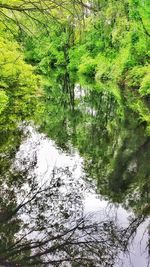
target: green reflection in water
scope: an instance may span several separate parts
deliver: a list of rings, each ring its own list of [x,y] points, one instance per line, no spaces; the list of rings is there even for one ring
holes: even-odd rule
[[[139,110],[135,110],[136,103],[141,100],[133,101],[133,94],[123,94],[114,86],[98,84],[94,84],[88,81],[81,80],[76,87],[75,78],[70,79],[69,74],[65,73],[58,76],[56,75],[45,82],[45,92],[38,102],[34,100],[30,101],[11,96],[9,108],[1,113],[1,139],[0,158],[1,172],[0,178],[1,188],[0,201],[1,205],[0,214],[0,230],[3,236],[0,242],[0,264],[6,266],[17,266],[44,266],[46,251],[45,244],[49,244],[49,253],[53,255],[59,250],[63,255],[67,252],[74,265],[82,264],[86,266],[92,266],[105,261],[105,266],[113,266],[116,257],[119,252],[126,249],[128,242],[128,237],[131,237],[138,227],[149,216],[150,190],[150,141],[148,133],[149,121],[147,114],[148,104],[142,109],[142,119]],[[97,180],[97,191],[111,202],[120,203],[127,209],[132,209],[136,215],[126,230],[127,236],[123,229],[107,218],[104,222],[94,225],[84,218],[68,229],[65,224],[68,218],[65,214],[59,224],[50,225],[47,233],[48,221],[43,213],[54,212],[48,201],[49,197],[57,197],[57,188],[52,185],[43,190],[44,194],[38,196],[39,189],[34,179],[29,179],[27,169],[20,172],[14,172],[10,168],[20,144],[23,139],[22,128],[18,128],[18,123],[26,120],[32,120],[40,127],[39,131],[44,133],[66,152],[70,152],[71,146],[76,147],[84,159],[84,167],[87,177]],[[17,193],[27,181],[31,189],[28,200],[18,204]],[[83,235],[90,229],[87,243],[82,246],[76,240],[77,236],[81,230]],[[47,234],[42,242],[40,237],[36,241],[27,237],[30,231]],[[19,217],[21,213],[29,214],[34,222],[34,226],[31,230],[31,225]],[[85,257],[90,250],[94,256],[91,262]],[[110,241],[102,244],[102,234]],[[91,233],[97,235],[97,239],[94,244]],[[68,240],[68,233],[73,233],[73,239]],[[36,159],[34,159],[31,169],[36,165]],[[79,257],[75,261],[76,256],[82,256],[82,261]],[[83,254],[79,255],[82,248]],[[33,211],[36,210],[36,217]]]
[[[69,151],[70,147],[70,143],[77,148],[84,159],[84,166],[88,176],[92,177],[97,181],[98,191],[107,198],[114,202],[122,203],[126,209],[131,208],[138,214],[149,214],[150,190],[150,138],[148,134],[149,122],[149,117],[147,116],[148,108],[148,103],[145,103],[145,113],[142,118],[139,109],[135,110],[138,101],[142,101],[141,109],[143,110],[144,101],[138,99],[134,93],[124,93],[123,90],[119,90],[115,85],[105,84],[104,85],[81,79],[80,85],[76,86],[74,77],[70,80],[69,74],[65,74],[57,77],[47,82],[43,103],[39,104],[36,120],[41,126],[41,131],[46,133],[49,137],[55,140],[60,147]],[[63,85],[59,82],[63,79]]]

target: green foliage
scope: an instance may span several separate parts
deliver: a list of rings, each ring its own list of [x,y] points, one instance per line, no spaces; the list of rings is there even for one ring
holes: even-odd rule
[[[90,55],[86,54],[85,55],[81,57],[81,64],[79,66],[79,74],[86,75],[92,77],[96,76],[95,75],[95,69],[97,64],[95,59],[93,59]]]
[[[4,111],[7,106],[8,102],[8,98],[4,90],[1,90],[0,93],[0,115],[3,111],[3,109]]]
[[[13,98],[14,110],[15,114],[29,114],[30,112],[31,102],[35,102],[34,97],[37,91],[37,86],[40,86],[40,80],[38,76],[34,74],[34,68],[30,65],[27,64],[24,60],[23,52],[20,45],[14,40],[13,36],[8,34],[8,32],[1,31],[0,34],[0,71],[1,75],[0,80],[0,88],[3,89],[0,93],[1,108],[1,112],[8,107],[8,101],[11,106],[11,102]],[[12,122],[15,115],[12,114]]]
[[[0,66],[1,78],[1,82],[2,86],[10,90],[15,90],[13,89],[18,88],[23,91],[32,91],[36,86],[37,78],[33,73],[33,67],[29,65],[27,65],[24,61],[23,56],[21,52],[18,44],[14,41],[10,41],[4,37],[0,37],[0,52],[1,50],[0,58],[0,62],[1,62]]]
[[[111,77],[114,77],[112,78],[116,80],[116,82],[117,82],[121,81],[124,76],[124,73],[128,70],[126,69],[132,68],[133,64],[133,63],[130,52],[130,47],[127,46],[127,47],[121,49],[117,56],[116,57],[112,62],[111,69]]]
[[[78,70],[79,65],[81,64],[82,56],[84,55],[85,51],[85,46],[83,45],[76,45],[78,46],[74,47],[73,48],[69,50],[69,59],[68,70],[73,72],[77,72]]]
[[[19,122],[31,119],[39,126],[38,130],[54,140],[59,147],[74,154],[75,147],[83,157],[83,168],[87,176],[97,179],[99,193],[114,202],[122,203],[127,209],[131,208],[139,215],[148,214],[149,192],[149,183],[148,179],[150,171],[149,163],[150,153],[150,118],[149,105],[150,83],[149,47],[150,43],[149,34],[150,33],[148,0],[124,0],[120,1],[112,0],[91,1],[93,5],[100,10],[96,15],[91,11],[85,16],[83,24],[79,22],[82,12],[77,8],[78,17],[74,5],[76,1],[39,1],[33,3],[20,0],[7,1],[5,0],[0,3],[31,7],[52,3],[52,9],[43,16],[43,12],[36,11],[32,13],[28,12],[16,13],[10,11],[3,11],[0,15],[1,22],[0,39],[0,124],[1,136],[0,141],[1,145],[0,172],[5,185],[17,185],[17,179],[21,183],[28,180],[28,171],[23,171],[19,177],[13,176],[12,163],[22,139],[21,127],[17,127]],[[21,223],[16,217],[14,224],[10,220],[10,228],[5,225],[0,229],[6,236],[6,241],[2,239],[0,252],[4,253],[17,242],[17,234],[20,229]],[[1,199],[2,207],[2,213],[4,208],[9,212],[15,209],[17,203],[15,197],[16,191],[7,191],[5,201]],[[77,81],[84,88],[79,87],[80,98],[76,96],[75,85]],[[32,165],[28,164],[30,174],[33,167],[33,175],[37,157],[36,153]],[[22,253],[16,256],[11,253],[14,263],[22,259]],[[30,244],[25,253],[26,259],[30,258]],[[30,34],[23,32],[30,24]],[[42,84],[45,90],[42,94],[39,88]],[[31,176],[29,174],[29,185],[33,186]],[[42,191],[45,203],[48,196]],[[19,264],[29,265],[23,259]],[[39,257],[39,267],[42,259]],[[41,215],[42,226],[44,221]],[[36,200],[35,196],[30,200]],[[40,227],[39,220],[36,221]],[[61,7],[65,4],[65,8]]]
[[[148,1],[144,1],[142,6],[140,1],[133,1],[128,0],[120,2],[109,1],[104,5],[102,5],[99,16],[86,19],[86,26],[83,40],[81,45],[83,48],[84,55],[80,55],[79,53],[74,53],[76,61],[78,57],[78,62],[77,66],[80,73],[88,76],[96,74],[96,80],[110,79],[122,84],[123,84],[129,71],[134,69],[138,65],[142,67],[146,66],[148,61],[149,55],[150,38],[148,34],[149,26],[145,22],[149,16]],[[144,13],[142,9],[144,6]],[[76,51],[75,47],[74,51]]]
[[[97,63],[95,80],[96,79],[98,81],[105,81],[109,79],[110,77],[110,63],[108,58],[102,55],[98,55],[96,59]]]
[[[139,91],[142,96],[150,95],[150,68],[149,66],[149,71],[148,72],[144,77],[141,83],[141,85]]]
[[[73,22],[68,23],[64,20],[62,20],[59,24],[57,20],[55,20],[50,19],[50,23],[51,27],[46,30],[48,31],[38,31],[37,29],[36,38],[34,37],[26,36],[23,40],[25,47],[25,53],[26,59],[29,63],[36,64],[37,66],[37,70],[38,70],[40,74],[49,75],[53,69],[63,69],[69,68],[69,56],[70,50],[71,50],[71,54],[73,54],[73,50],[70,49],[72,48],[74,40],[74,27]],[[75,67],[70,65],[70,69],[72,69]]]
[[[64,12],[64,19],[60,15],[59,22],[50,17],[50,29],[49,27],[43,31],[36,29],[36,38],[27,36],[23,39],[25,47],[25,53],[27,61],[37,65],[37,71],[42,74],[51,76],[55,69],[60,80],[63,79],[63,71],[73,72],[72,76],[78,76],[79,83],[82,82],[83,76],[91,79],[95,79],[99,84],[99,90],[108,90],[115,96],[118,103],[121,103],[121,98],[133,98],[128,92],[132,89],[135,99],[135,106],[131,104],[132,100],[128,99],[128,104],[139,116],[140,121],[145,121],[149,124],[147,112],[148,107],[145,101],[149,94],[149,48],[150,44],[149,29],[149,4],[147,0],[142,3],[140,1],[128,0],[118,1],[110,0],[99,3],[99,11],[96,15],[91,12],[84,20],[84,32],[81,25],[72,17],[68,23],[67,12]],[[124,87],[127,94],[126,96],[122,90]],[[119,110],[121,118],[123,116],[123,112]],[[121,85],[121,92],[118,90]],[[142,103],[141,108],[139,102]]]
[[[149,109],[142,100],[142,99],[135,97],[131,97],[129,101],[128,99],[128,104],[130,108],[132,108],[133,111],[138,114],[139,118],[140,123],[141,122],[145,122],[147,126],[146,129],[146,134],[150,136],[150,113]]]
[[[136,66],[129,71],[127,76],[126,77],[126,84],[127,84],[129,88],[140,88],[140,86],[144,77],[145,77],[148,72],[149,67],[147,66],[141,67],[143,66]]]

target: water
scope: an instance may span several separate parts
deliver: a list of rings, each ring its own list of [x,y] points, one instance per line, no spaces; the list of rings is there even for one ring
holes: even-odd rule
[[[74,99],[56,97],[52,96],[58,87],[54,84],[54,91],[47,92],[41,105],[29,121],[20,119],[20,123],[11,124],[7,131],[2,130],[1,141],[1,191],[0,198],[1,202],[0,219],[0,266],[86,266],[145,267],[149,266],[149,257],[148,253],[149,231],[148,208],[149,202],[149,139],[144,133],[144,125],[139,125],[131,111],[125,110],[123,118],[122,114],[124,110],[123,104],[115,100],[114,96],[106,91],[91,90],[77,85],[74,91]],[[17,120],[20,115],[16,114]]]

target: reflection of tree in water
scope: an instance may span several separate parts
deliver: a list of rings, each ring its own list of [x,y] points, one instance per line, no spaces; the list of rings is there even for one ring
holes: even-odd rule
[[[135,232],[139,224],[143,221],[142,217],[133,220],[128,228],[119,227],[116,221],[111,218],[107,217],[101,221],[93,221],[92,215],[84,216],[83,209],[83,192],[85,188],[84,182],[75,183],[75,187],[72,183],[74,178],[69,168],[55,168],[47,180],[40,184],[36,176],[36,169],[37,159],[34,153],[31,153],[31,162],[25,160],[24,156],[19,154],[19,160],[21,165],[19,166],[17,161],[12,167],[7,180],[3,180],[1,188],[1,194],[0,229],[1,233],[0,248],[0,262],[1,266],[71,266],[112,266],[117,259],[119,252],[127,250],[128,242]],[[70,184],[64,193],[64,177]],[[34,147],[32,148],[35,153]],[[36,147],[37,143],[35,139]]]
[[[51,94],[54,98],[56,102],[50,99],[52,107],[48,101],[45,119],[42,130],[46,130],[63,148],[68,149],[67,141],[71,140],[74,146],[77,146],[80,152],[86,159],[85,167],[90,176],[98,179],[100,191],[104,195],[118,202],[123,202],[127,208],[132,207],[138,214],[136,218],[131,218],[130,224],[124,228],[118,225],[116,221],[108,216],[100,222],[93,222],[92,217],[83,216],[83,193],[85,189],[85,184],[80,181],[73,182],[72,173],[69,168],[55,168],[48,182],[44,183],[40,186],[38,183],[35,171],[37,163],[37,158],[35,154],[31,155],[32,161],[23,160],[22,163],[23,168],[18,171],[9,168],[11,164],[20,140],[20,131],[13,148],[12,133],[8,139],[11,141],[8,145],[8,151],[2,159],[1,164],[2,169],[0,199],[0,266],[61,266],[82,266],[113,266],[120,252],[128,250],[128,245],[136,233],[138,228],[149,214],[149,205],[147,205],[149,197],[149,185],[148,180],[149,170],[149,166],[148,162],[149,154],[148,150],[149,144],[147,137],[143,137],[143,128],[139,127],[135,136],[134,129],[130,129],[131,122],[125,129],[120,123],[116,117],[115,103],[109,93],[97,92],[92,92],[84,97],[82,109],[78,109],[78,101],[74,99],[74,94],[70,105],[77,104],[73,112],[66,107],[66,99],[62,100],[62,95],[56,99],[55,95]],[[93,114],[88,113],[84,105],[90,106],[97,113]],[[65,179],[69,184],[66,189]],[[34,144],[37,150],[38,142]],[[136,196],[133,192],[137,192]]]
[[[5,266],[32,266],[36,265],[43,266],[61,266],[60,263],[64,264],[69,263],[73,266],[112,266],[119,252],[127,249],[127,241],[129,236],[131,237],[133,233],[133,229],[141,222],[141,219],[134,223],[134,227],[126,229],[119,227],[115,222],[107,218],[101,222],[93,222],[90,216],[84,217],[82,211],[78,211],[78,218],[75,219],[69,208],[67,214],[63,212],[57,217],[57,208],[60,213],[60,207],[54,206],[57,202],[58,194],[58,189],[59,174],[52,178],[50,185],[46,185],[46,187],[38,188],[35,182],[31,183],[29,193],[25,196],[23,200],[19,199],[19,205],[17,200],[12,198],[12,194],[13,190],[7,190],[7,194],[10,193],[9,208],[7,204],[9,198],[3,199],[7,201],[5,209],[3,204],[3,213],[0,220],[2,236],[1,236],[0,263]],[[68,198],[68,203],[61,203],[61,209],[63,210],[65,204],[69,206],[70,198]],[[53,185],[57,183],[57,187],[55,189]],[[5,190],[3,189],[3,194]]]
[[[78,146],[79,150],[85,158],[85,169],[89,176],[96,179],[100,193],[115,202],[123,203],[126,208],[132,207],[137,214],[146,214],[150,213],[150,208],[149,204],[150,200],[150,166],[149,162],[150,156],[150,138],[146,134],[146,123],[141,123],[140,125],[139,118],[129,108],[124,105],[124,119],[120,120],[118,115],[119,107],[109,92],[96,92],[92,91],[85,98],[85,104],[92,107],[96,110],[95,115],[87,120],[91,123],[80,125],[80,131],[78,131],[78,140],[76,145]]]
[[[130,207],[134,207],[138,201],[139,205],[134,209],[138,209],[141,204],[143,210],[143,203],[148,203],[150,199],[149,192],[150,179],[149,148],[150,144],[149,137],[146,133],[147,122],[140,123],[139,115],[129,108],[127,103],[131,101],[131,96],[127,95],[125,100],[119,101],[114,93],[114,88],[106,84],[102,85],[94,84],[89,86],[89,80],[85,87],[84,94],[80,99],[76,99],[75,92],[73,93],[74,97],[73,99],[74,107],[70,111],[70,106],[72,102],[69,96],[69,88],[73,89],[74,80],[71,81],[69,74],[66,73],[61,76],[62,83],[55,75],[55,89],[50,92],[52,99],[45,104],[45,113],[41,120],[41,124],[44,124],[43,131],[47,132],[50,137],[54,138],[61,147],[68,149],[68,140],[74,145],[85,158],[85,168],[90,177],[94,177],[98,182],[100,193],[118,202],[124,202],[127,195],[131,196]],[[135,195],[137,190],[142,199],[137,199],[134,204],[134,197],[132,200],[133,190]],[[49,90],[47,87],[47,96],[49,96]],[[120,118],[124,110],[124,117]]]
[[[69,104],[62,108],[61,113],[57,112],[57,117],[58,119],[55,126],[55,133],[58,144],[67,144],[68,139],[77,148],[86,161],[84,165],[87,175],[96,179],[97,181],[99,192],[114,202],[121,203],[126,209],[130,210],[131,207],[137,216],[137,220],[134,218],[131,220],[131,228],[135,229],[132,236],[135,234],[138,227],[138,222],[142,223],[148,216],[150,212],[150,208],[149,204],[150,198],[150,183],[149,144],[150,146],[149,139],[145,132],[146,126],[144,123],[140,123],[138,116],[131,110],[127,107],[126,102],[122,107],[124,110],[124,119],[119,116],[120,108],[114,97],[109,90],[93,90],[94,87],[78,99],[74,98],[74,112],[70,111]],[[60,127],[59,121],[64,121],[63,118],[65,118],[67,127],[63,131]],[[50,136],[54,134],[51,127],[44,127]],[[53,114],[47,114],[47,121],[50,121]],[[54,103],[48,103],[48,109],[53,110],[50,106],[54,105]],[[62,135],[64,131],[66,135]],[[135,224],[132,224],[135,221]]]

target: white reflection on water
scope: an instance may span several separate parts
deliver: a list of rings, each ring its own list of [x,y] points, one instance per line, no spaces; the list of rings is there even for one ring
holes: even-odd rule
[[[54,170],[61,169],[67,170],[67,175],[66,172],[61,172],[59,179],[59,186],[57,194],[57,198],[54,198],[51,207],[55,214],[55,220],[53,213],[52,220],[59,221],[62,211],[62,202],[63,204],[63,213],[67,212],[72,220],[73,217],[74,220],[84,215],[91,214],[92,222],[105,220],[107,218],[114,220],[120,225],[126,228],[129,224],[128,219],[131,214],[121,207],[120,205],[116,206],[103,199],[102,197],[96,194],[96,186],[86,179],[86,175],[83,170],[83,160],[79,155],[76,149],[71,148],[70,153],[66,153],[56,146],[55,142],[49,139],[43,134],[39,133],[35,127],[31,125],[28,126],[23,126],[25,137],[17,153],[13,167],[15,169],[19,171],[27,170],[29,178],[34,176],[39,187],[49,184],[52,178]],[[144,252],[148,236],[143,234],[147,226],[147,221],[139,227],[131,247],[130,258],[123,256],[123,266],[126,267],[130,266],[139,267],[147,267],[146,258],[148,252]],[[29,191],[28,185],[24,184],[24,190]],[[116,264],[115,266],[121,267]],[[68,175],[69,172],[72,175]],[[27,221],[27,217],[25,217]],[[58,186],[58,179],[57,184]]]

